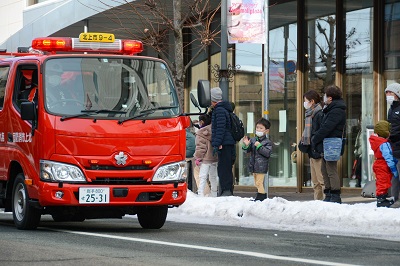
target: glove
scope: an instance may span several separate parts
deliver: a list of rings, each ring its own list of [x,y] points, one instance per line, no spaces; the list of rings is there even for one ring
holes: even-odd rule
[[[213,156],[215,156],[216,155],[218,151],[218,147],[214,146],[216,147],[213,147]]]
[[[201,159],[196,159],[195,162],[196,166],[200,166],[200,165],[202,161]]]

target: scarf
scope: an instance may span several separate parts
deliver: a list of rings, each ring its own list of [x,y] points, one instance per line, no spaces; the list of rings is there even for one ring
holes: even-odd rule
[[[301,142],[305,145],[310,145],[311,143],[311,138],[312,122],[312,118],[313,118],[315,113],[316,113],[323,108],[321,106],[318,102],[318,104],[315,104],[305,111],[305,127],[302,136]]]

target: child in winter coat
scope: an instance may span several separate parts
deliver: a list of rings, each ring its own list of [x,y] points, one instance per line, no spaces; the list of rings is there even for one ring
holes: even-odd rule
[[[264,186],[264,181],[265,175],[268,171],[269,165],[269,159],[271,155],[272,151],[272,141],[269,140],[266,135],[269,133],[270,123],[266,118],[262,118],[256,122],[256,137],[249,139],[246,135],[243,139],[243,145],[242,149],[247,152],[251,154],[248,167],[250,172],[253,173],[255,185],[257,188],[257,194],[255,200],[262,201],[267,198]]]
[[[217,169],[218,159],[217,154],[213,155],[213,148],[211,142],[211,137],[212,133],[211,126],[211,117],[208,115],[200,115],[199,120],[200,129],[197,131],[196,138],[196,147],[194,155],[196,165],[200,167],[199,178],[198,195],[204,196],[204,191],[208,178],[210,182],[211,188],[210,196],[215,197],[217,196],[218,186],[218,178]]]
[[[373,164],[373,170],[375,174],[376,182],[376,187],[377,207],[390,207],[394,203],[392,199],[388,198],[388,190],[391,186],[392,176],[399,179],[399,175],[396,167],[397,161],[393,156],[392,150],[388,140],[390,129],[390,123],[384,120],[382,120],[375,124],[374,130],[374,134],[370,136],[369,140],[372,150],[374,151],[375,161]]]

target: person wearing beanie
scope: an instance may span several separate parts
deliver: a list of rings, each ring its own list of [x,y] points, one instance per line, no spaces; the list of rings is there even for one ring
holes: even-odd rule
[[[236,158],[235,153],[235,146],[236,142],[234,139],[230,130],[231,127],[230,112],[233,112],[231,103],[222,99],[222,90],[218,87],[214,87],[210,92],[212,109],[211,120],[212,137],[211,142],[214,154],[218,154],[218,164],[217,169],[219,180],[219,196],[233,196],[233,177],[232,166]]]
[[[396,167],[397,159],[393,157],[392,150],[388,139],[390,135],[390,123],[385,120],[381,120],[375,124],[374,129],[374,134],[370,136],[369,141],[375,157],[375,161],[373,164],[372,168],[375,175],[376,183],[376,189],[377,207],[389,207],[394,203],[394,199],[388,198],[388,191],[391,186],[392,177],[399,179],[398,171]]]
[[[211,89],[211,100],[212,102],[216,102],[216,103],[220,101],[222,101],[222,90],[218,87],[216,87]]]
[[[393,155],[399,163],[397,163],[397,171],[400,172],[400,83],[393,83],[388,85],[385,91],[387,104],[389,107],[388,113],[387,120],[391,125],[389,140],[392,147]],[[400,182],[398,178],[392,177],[392,185],[390,191],[391,196],[393,197],[395,202],[392,207],[400,207],[400,203],[399,199],[400,193]]]

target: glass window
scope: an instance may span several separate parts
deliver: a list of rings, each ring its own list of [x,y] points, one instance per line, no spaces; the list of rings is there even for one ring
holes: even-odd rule
[[[62,115],[73,115],[85,113],[90,113],[90,117],[114,119],[119,116],[121,119],[137,117],[169,117],[178,115],[180,110],[176,93],[171,77],[165,65],[158,61],[139,59],[133,59],[97,57],[91,58],[64,58],[47,60],[44,70],[44,86],[46,99],[45,106],[50,112]]]
[[[3,108],[5,93],[7,82],[9,70],[9,67],[7,66],[0,66],[0,109],[2,109]]]
[[[343,157],[347,163],[344,166],[342,172],[344,187],[360,187],[367,181],[369,177],[372,178],[372,171],[370,167],[372,163],[372,156],[368,155],[367,146],[368,141],[367,136],[367,128],[373,125],[374,109],[370,106],[374,106],[373,95],[374,88],[373,81],[372,43],[373,35],[372,27],[373,15],[372,1],[363,1],[355,5],[353,1],[348,0],[345,3],[346,10],[345,15],[346,27],[345,31],[346,41],[346,72],[344,78],[345,101],[347,105],[347,147],[346,152]]]
[[[292,2],[270,6],[269,45],[269,55],[270,59],[269,70],[269,88],[268,118],[271,123],[270,133],[269,137],[275,144],[269,163],[269,186],[297,186],[295,161],[291,159],[291,154],[294,150],[293,143],[296,143],[296,91],[297,83],[296,78],[297,42],[297,26],[296,22],[297,2]],[[235,95],[236,113],[246,126],[246,134],[254,138],[255,124],[263,115],[263,85],[264,81],[262,73],[263,45],[251,44],[236,44],[235,62],[240,66],[240,71],[235,77]],[[254,186],[254,178],[247,168],[249,157],[239,147],[236,165],[238,167],[239,185]]]

